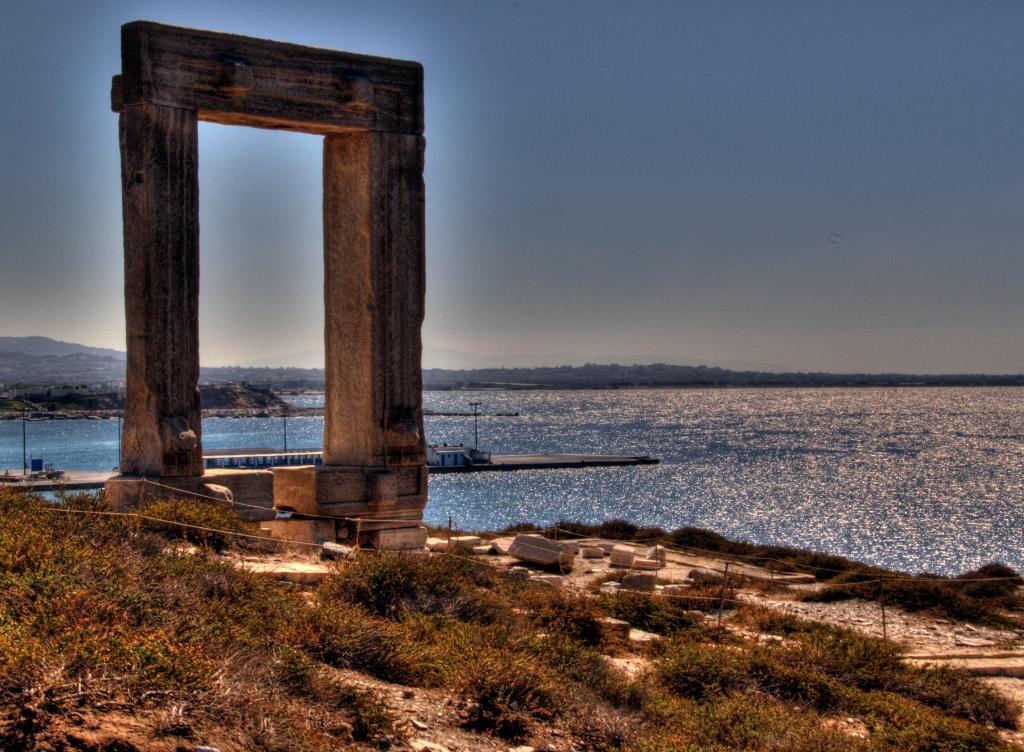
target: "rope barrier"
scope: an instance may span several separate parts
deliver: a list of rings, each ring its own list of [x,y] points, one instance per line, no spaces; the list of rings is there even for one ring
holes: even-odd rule
[[[713,567],[701,567],[719,574],[727,574],[729,559],[744,559],[756,562],[773,562],[793,568],[802,567],[813,571],[855,575],[862,573],[855,569],[841,570],[794,562],[768,557],[730,553],[680,545],[660,537],[645,539],[614,539],[617,543],[646,544],[654,542],[670,551],[678,553],[689,553],[708,554],[727,562],[726,570]],[[872,575],[872,579],[846,582],[836,585],[824,584],[827,587],[857,586],[893,582],[930,583],[952,585],[974,583],[1020,581],[1020,576],[1004,576],[975,578],[910,576],[862,572]],[[134,513],[104,512],[93,510],[74,510],[43,507],[57,511],[87,512],[112,516],[133,516],[162,523],[193,528],[226,535],[233,535],[267,541],[317,546],[321,545],[270,538],[191,525]],[[238,502],[171,486],[147,479],[142,479],[143,483],[175,492],[221,503],[227,503],[242,507],[266,511],[268,507]],[[297,519],[321,519],[356,523],[358,528],[365,522],[404,523],[420,521],[406,518],[381,518],[372,514],[362,517],[339,517],[324,515],[302,515]],[[596,536],[590,536],[555,526],[531,531],[526,534],[542,534],[555,531],[574,536],[579,540],[596,539]]]

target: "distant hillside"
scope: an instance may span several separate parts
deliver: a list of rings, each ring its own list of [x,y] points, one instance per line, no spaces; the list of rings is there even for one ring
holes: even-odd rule
[[[879,374],[783,373],[750,370],[740,371],[708,366],[653,364],[644,365],[589,364],[582,366],[558,366],[525,368],[423,369],[423,381],[425,389],[563,389],[661,387],[894,386],[920,385],[939,386],[1024,386],[1024,374],[1002,375],[970,374],[931,375],[888,373]],[[39,337],[0,337],[0,383],[65,384],[123,380],[125,375],[125,353],[115,350],[88,347]],[[232,366],[201,368],[201,381],[205,384],[242,382],[279,389],[323,388],[325,370],[318,368]]]
[[[37,356],[63,356],[71,354],[88,354],[103,357],[112,357],[125,361],[125,355],[123,351],[107,348],[99,348],[55,340],[47,337],[35,336],[26,337],[0,337],[0,352],[19,352],[26,355]]]

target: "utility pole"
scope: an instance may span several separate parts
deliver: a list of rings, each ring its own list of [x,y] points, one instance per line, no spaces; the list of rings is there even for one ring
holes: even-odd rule
[[[284,402],[282,415],[283,427],[283,450],[286,454],[288,450],[287,439],[287,426],[288,404]]]
[[[474,427],[474,449],[478,449],[478,407],[483,404],[480,402],[472,402],[469,404],[473,407]]]
[[[117,470],[120,471],[121,455],[121,444],[122,422],[122,414],[119,413],[117,417]]]

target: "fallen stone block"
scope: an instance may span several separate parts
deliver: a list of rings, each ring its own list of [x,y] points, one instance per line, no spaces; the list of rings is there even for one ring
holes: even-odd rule
[[[629,638],[630,642],[644,644],[660,641],[662,639],[660,635],[642,630],[632,628],[630,629]]]
[[[684,595],[689,589],[686,585],[674,584],[664,585],[661,592],[665,595]]]
[[[634,558],[633,563],[633,568],[647,570],[657,570],[662,568],[663,564],[655,559],[641,558]]]
[[[352,547],[329,541],[325,541],[322,545],[321,556],[326,559],[341,560],[350,558],[355,550]]]
[[[425,543],[426,548],[432,552],[444,552],[448,551],[449,545],[447,540],[434,537],[428,537]]]
[[[551,540],[537,534],[518,534],[508,550],[508,554],[520,560],[547,566],[557,565],[565,569],[571,569],[574,563],[575,554],[572,546],[561,542]]]
[[[508,555],[509,549],[513,542],[513,538],[507,537],[500,537],[491,540],[489,544],[493,552],[498,555]]]
[[[654,574],[645,572],[631,572],[623,576],[620,586],[624,589],[647,592],[653,592],[656,584],[656,577]]]
[[[530,571],[528,568],[519,566],[513,566],[508,571],[509,575],[515,579],[525,580],[530,578]]]
[[[450,545],[452,550],[467,550],[482,544],[482,539],[478,536],[452,536],[450,540]]]
[[[471,552],[475,555],[489,555],[492,553],[492,549],[490,545],[480,545],[472,547]]]
[[[601,559],[606,553],[598,546],[585,545],[580,547],[580,553],[584,559]]]
[[[632,567],[635,557],[635,553],[632,549],[624,546],[614,545],[610,552],[610,565],[614,567]]]
[[[667,564],[667,550],[662,546],[656,545],[646,550],[645,558],[657,561],[662,568]]]

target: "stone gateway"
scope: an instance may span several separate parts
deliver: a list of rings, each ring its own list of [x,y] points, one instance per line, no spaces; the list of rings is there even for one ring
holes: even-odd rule
[[[425,294],[423,74],[420,64],[145,22],[122,26],[122,72],[112,80],[112,109],[119,114],[123,197],[126,315],[128,360],[121,474],[107,483],[107,493],[116,504],[131,505],[150,493],[147,479],[186,492],[230,498],[235,473],[203,473],[198,338],[199,273],[198,120],[323,135],[323,201],[326,382],[323,466],[274,469],[274,507],[293,516],[273,521],[274,534],[319,542],[360,535],[365,543],[397,548],[421,547],[425,532],[419,524],[427,495],[421,385],[421,333]]]

